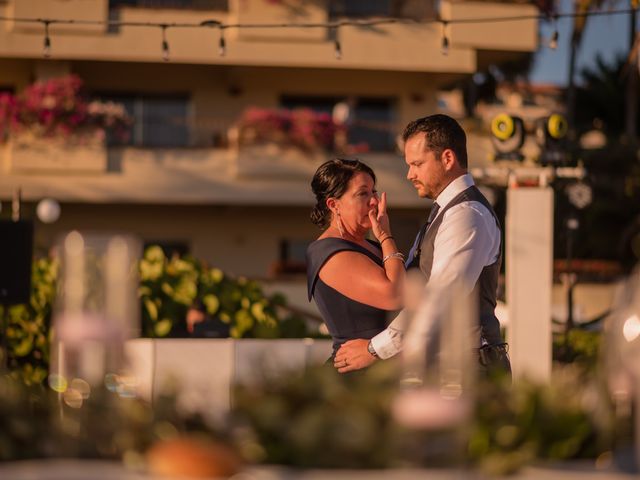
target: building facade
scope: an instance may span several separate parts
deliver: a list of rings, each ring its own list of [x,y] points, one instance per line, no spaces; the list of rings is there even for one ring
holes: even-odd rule
[[[337,104],[348,106],[348,143],[357,149],[346,153],[370,164],[379,175],[378,190],[388,192],[394,234],[407,250],[428,206],[405,179],[405,166],[395,139],[409,120],[438,111],[436,91],[441,86],[497,63],[537,49],[537,21],[531,19],[497,23],[445,24],[430,21],[437,12],[443,20],[535,15],[537,10],[529,4],[453,1],[441,1],[438,13],[430,3],[416,1],[346,2],[313,1],[287,2],[260,0],[0,0],[0,14],[12,18],[71,19],[90,23],[49,24],[49,57],[43,59],[44,23],[0,22],[0,91],[17,93],[33,82],[72,74],[82,78],[86,92],[93,98],[121,103],[133,119],[127,140],[105,139],[97,144],[68,146],[61,142],[22,142],[10,136],[0,147],[0,216],[8,216],[10,200],[20,188],[24,215],[33,215],[37,201],[49,196],[62,204],[61,218],[53,224],[36,223],[36,246],[44,252],[59,234],[71,229],[132,232],[148,243],[157,243],[195,256],[232,273],[258,277],[302,270],[306,245],[320,233],[308,219],[313,200],[308,182],[319,163],[333,155],[332,151],[280,149],[263,142],[243,142],[238,133],[238,120],[249,107],[270,110],[306,108],[332,115]],[[330,28],[216,28],[217,22],[227,25],[314,23],[391,16],[403,20],[392,24]],[[487,158],[470,150],[471,165],[483,164]],[[194,25],[208,21],[211,28],[178,28],[173,23]],[[441,54],[443,34],[448,38],[448,55]],[[220,34],[224,36],[225,55],[220,56]],[[163,29],[145,23],[166,24],[163,49]],[[138,25],[107,24],[110,20]],[[342,58],[335,58],[338,41]]]

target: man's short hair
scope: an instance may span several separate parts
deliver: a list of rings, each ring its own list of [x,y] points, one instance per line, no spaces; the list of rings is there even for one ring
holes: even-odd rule
[[[460,165],[466,169],[468,162],[466,144],[466,134],[462,128],[456,120],[446,115],[440,114],[436,114],[417,119],[409,123],[402,134],[402,138],[404,142],[415,135],[422,133],[425,134],[427,148],[433,151],[438,159],[445,149],[451,149],[455,154]]]

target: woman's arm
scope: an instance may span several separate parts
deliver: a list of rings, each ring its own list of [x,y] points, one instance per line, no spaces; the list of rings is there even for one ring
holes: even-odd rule
[[[402,306],[402,285],[401,278],[405,275],[398,272],[398,266],[404,270],[402,259],[398,257],[392,257],[386,261],[384,270],[364,254],[352,251],[343,251],[335,254],[324,264],[319,273],[319,277],[325,283],[350,299],[378,308],[389,310],[395,310]],[[383,248],[383,257],[395,251],[395,242],[392,247]],[[386,244],[392,243],[394,240],[387,240]]]
[[[319,276],[325,283],[353,300],[386,310],[394,310],[402,307],[403,287],[405,275],[404,258],[398,251],[395,241],[391,235],[386,208],[386,194],[382,193],[377,210],[369,212],[373,232],[381,245],[384,263],[382,268],[366,256],[357,252],[349,251],[340,252],[331,257],[320,270]]]

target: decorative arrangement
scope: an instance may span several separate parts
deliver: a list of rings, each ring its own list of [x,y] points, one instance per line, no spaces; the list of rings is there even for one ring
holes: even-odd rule
[[[443,444],[450,436],[446,428],[440,430],[413,428],[396,424],[390,409],[398,390],[399,367],[391,361],[374,365],[367,374],[353,377],[340,376],[329,368],[319,368],[277,380],[269,380],[260,387],[238,387],[235,396],[234,423],[241,426],[238,444],[252,462],[283,464],[303,468],[374,468],[456,466],[466,465],[491,474],[507,474],[535,461],[586,458],[597,459],[610,445],[610,414],[605,395],[598,395],[597,386],[574,369],[557,372],[549,386],[523,381],[511,386],[506,382],[480,381],[475,409],[472,415],[462,456],[452,456],[449,443]],[[440,449],[440,460],[434,460],[434,453]],[[571,399],[567,398],[566,391],[572,391]]]
[[[44,138],[62,140],[69,142],[86,143],[97,140],[104,141],[107,130],[120,138],[126,138],[131,120],[122,105],[111,102],[91,101],[83,91],[83,82],[76,74],[33,83],[16,95],[8,93],[0,94],[0,141],[5,141],[10,137],[17,136],[24,140]]]
[[[345,127],[334,122],[328,113],[318,113],[310,109],[296,109],[292,110],[280,109],[267,109],[252,107],[244,111],[238,123],[240,145],[250,145],[272,143],[282,147],[294,147],[305,151],[322,150],[332,151],[336,145],[336,137],[345,134]]]

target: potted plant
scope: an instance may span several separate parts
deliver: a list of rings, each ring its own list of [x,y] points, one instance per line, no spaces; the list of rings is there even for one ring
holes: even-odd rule
[[[76,74],[42,81],[36,82],[17,95],[7,94],[0,95],[0,141],[8,141],[10,145],[11,168],[19,170],[43,169],[48,170],[60,170],[105,171],[107,163],[107,158],[105,146],[106,131],[110,130],[116,135],[125,137],[128,133],[128,127],[130,120],[123,106],[112,102],[91,101],[84,93],[82,80]]]

